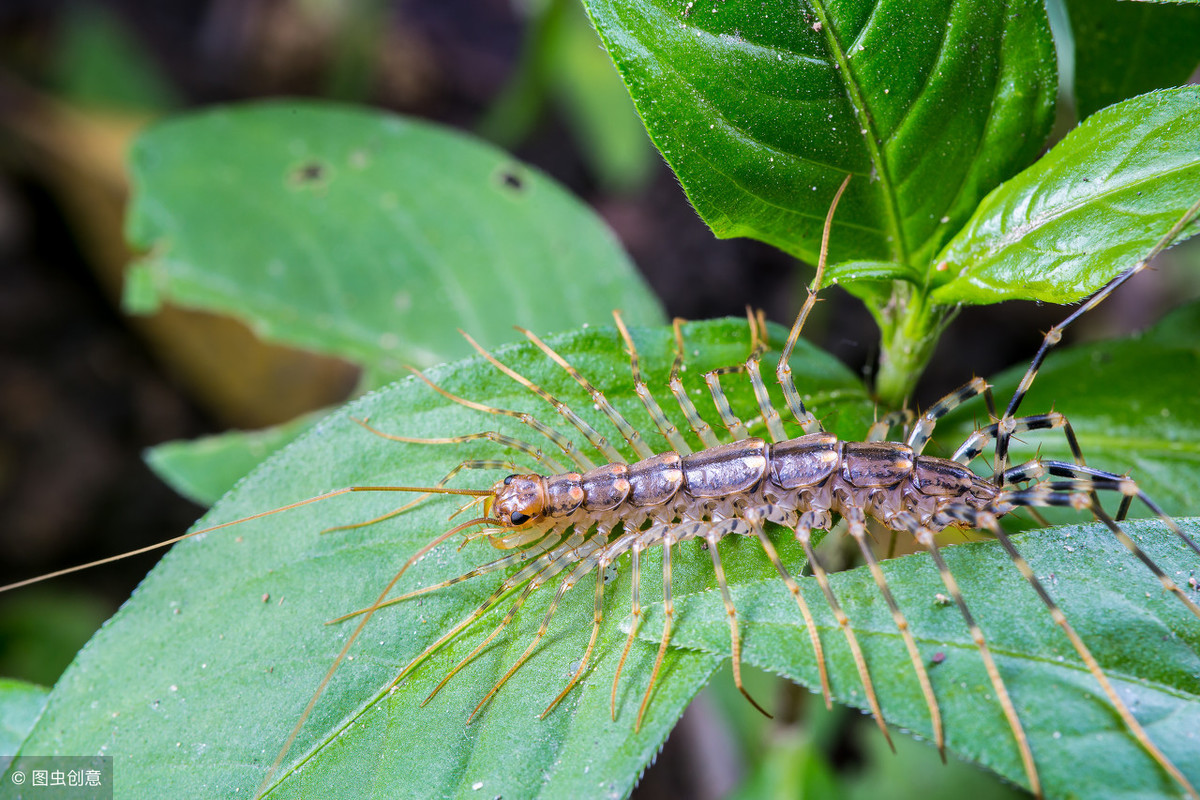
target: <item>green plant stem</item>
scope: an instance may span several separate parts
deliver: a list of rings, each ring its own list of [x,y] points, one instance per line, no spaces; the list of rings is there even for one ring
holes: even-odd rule
[[[881,329],[881,352],[875,387],[876,398],[888,408],[901,408],[911,394],[926,365],[932,356],[946,319],[945,308],[929,302],[928,295],[923,289],[908,283],[898,281],[886,307],[872,311]]]

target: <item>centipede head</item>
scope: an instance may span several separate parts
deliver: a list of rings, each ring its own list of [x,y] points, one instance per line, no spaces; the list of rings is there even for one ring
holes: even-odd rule
[[[519,528],[538,522],[544,514],[547,502],[545,486],[542,478],[534,474],[526,475],[511,475],[496,483],[491,489],[493,498],[487,504],[487,514],[498,518],[504,527]]]

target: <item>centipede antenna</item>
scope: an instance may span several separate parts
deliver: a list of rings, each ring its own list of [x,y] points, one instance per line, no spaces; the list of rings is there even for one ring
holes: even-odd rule
[[[1126,281],[1144,269],[1157,256],[1172,245],[1178,236],[1200,213],[1200,199],[1197,199],[1158,241],[1142,259],[1116,277],[1090,297],[1063,320],[1048,331],[1032,361],[1009,402],[1002,418],[997,441],[995,471],[997,476],[1003,472],[1007,464],[1008,440],[1011,433],[1005,429],[1005,423],[1011,421],[1022,400],[1030,388],[1049,350],[1061,341],[1063,330],[1101,303]]]
[[[329,527],[322,530],[321,534],[364,528],[393,518],[410,510],[426,500],[433,494],[437,494],[442,492],[427,492],[409,502],[378,516],[361,522]],[[507,469],[515,472],[520,468],[511,462],[500,460],[468,460],[457,465],[432,488],[440,490],[462,470],[494,470]],[[475,495],[475,499],[468,506],[492,496],[490,491],[478,490],[484,493]]]
[[[471,409],[486,413],[514,418],[547,438],[576,464],[579,469],[586,471],[595,467],[595,463],[580,450],[575,442],[539,420],[531,414],[490,406],[458,396],[439,386],[417,369],[412,367],[406,368],[439,394],[455,403]]]
[[[567,406],[547,391],[500,361],[475,341],[468,333],[459,331],[476,351],[500,371],[552,406],[557,413],[583,435],[595,449],[603,455],[610,463],[626,463],[624,459],[608,440]]]
[[[197,536],[280,513],[350,493],[371,491],[452,494],[486,496],[491,492],[479,490],[441,489],[431,487],[353,486],[330,491],[310,498],[227,522],[192,531],[157,543],[31,578],[0,586],[0,593],[9,591],[160,549]]]
[[[577,383],[589,393],[594,403],[618,430],[624,439],[641,459],[648,458],[654,455],[653,451],[645,442],[641,435],[612,405],[605,395],[589,381],[561,355],[530,331],[519,326],[516,328],[557,364],[563,368]]]
[[[852,176],[848,174],[837,190],[827,213],[823,229],[821,247],[815,276],[809,287],[806,299],[790,331],[777,365],[777,379],[783,389],[786,403],[793,416],[807,434],[824,430],[818,420],[806,409],[797,389],[789,362],[793,351],[808,316],[814,306],[823,281],[828,252],[828,246],[832,223],[837,206]]]

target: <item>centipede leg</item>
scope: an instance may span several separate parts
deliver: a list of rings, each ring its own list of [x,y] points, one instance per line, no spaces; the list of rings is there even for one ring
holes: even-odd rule
[[[1042,797],[1041,783],[1028,738],[1006,685],[1003,680],[982,630],[969,609],[959,586],[943,557],[932,532],[919,524],[911,514],[904,512],[896,516],[896,522],[912,533],[917,542],[929,552],[944,585],[957,606],[975,645],[980,654],[990,681],[1015,740],[1029,785],[1030,792],[1036,797]]]
[[[849,510],[843,514],[847,521],[850,534],[856,541],[891,614],[904,642],[917,677],[930,715],[935,744],[944,763],[945,761],[945,739],[940,709],[923,660],[909,625],[893,595],[868,539],[864,517],[861,512],[855,513],[848,508],[849,498],[844,498],[841,505]]]
[[[641,546],[640,542],[635,541],[631,548],[631,619],[630,628],[620,657],[617,665],[612,684],[610,704],[612,721],[616,721],[616,702],[619,679],[633,642],[636,637],[642,618],[642,610],[640,602],[640,560]]]
[[[664,605],[664,620],[662,636],[651,675],[639,709],[635,726],[635,730],[640,730],[658,676],[664,659],[671,636],[674,613],[674,606],[671,589],[671,549],[673,542],[669,535],[663,539],[663,583]]]
[[[690,454],[692,449],[677,428],[667,417],[651,392],[641,372],[638,352],[631,336],[619,312],[614,310],[613,316],[621,336],[629,352],[631,369],[635,390],[659,432],[669,443],[672,449],[682,455]]]
[[[539,715],[539,719],[544,719],[561,701],[565,699],[581,678],[585,672],[597,640],[603,618],[602,614],[604,575],[608,562],[602,560],[596,565],[597,577],[595,592],[594,619],[589,642],[579,665],[566,686]]]
[[[736,609],[732,600],[725,573],[718,549],[718,543],[724,536],[741,532],[739,528],[744,529],[748,527],[745,522],[739,519],[730,519],[708,529],[703,536],[708,545],[708,549],[711,557],[718,586],[722,596],[729,622],[731,639],[733,673],[736,686],[743,696],[761,713],[768,718],[773,718],[749,693],[743,684],[741,672],[741,642],[737,620]]]
[[[1159,748],[1150,738],[1115,690],[1107,676],[1089,649],[1067,619],[1065,614],[1051,596],[994,516],[967,508],[954,507],[945,511],[978,527],[985,528],[995,536],[1027,582],[1031,585],[1049,611],[1054,622],[1061,628],[1089,671],[1099,684],[1130,733],[1144,750],[1195,800],[1200,800],[1200,795],[1179,769]]]
[[[808,631],[818,669],[823,699],[827,709],[832,709],[832,699],[827,667],[821,642],[811,611],[796,582],[783,564],[776,549],[764,530],[759,516],[767,517],[767,511],[753,510],[747,514],[747,519],[769,560],[773,563],[788,589],[796,601]]]
[[[883,717],[866,661],[850,622],[832,590],[825,570],[816,557],[811,540],[811,530],[803,517],[795,531],[795,536],[803,548],[813,573],[846,640],[862,683],[869,707],[876,722],[893,752],[895,748]]]

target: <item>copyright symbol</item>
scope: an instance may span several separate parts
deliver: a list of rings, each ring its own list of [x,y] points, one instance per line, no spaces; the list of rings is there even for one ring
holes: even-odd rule
[[[24,772],[17,771],[12,774],[11,779],[14,784],[19,785],[23,784],[25,780]]]

